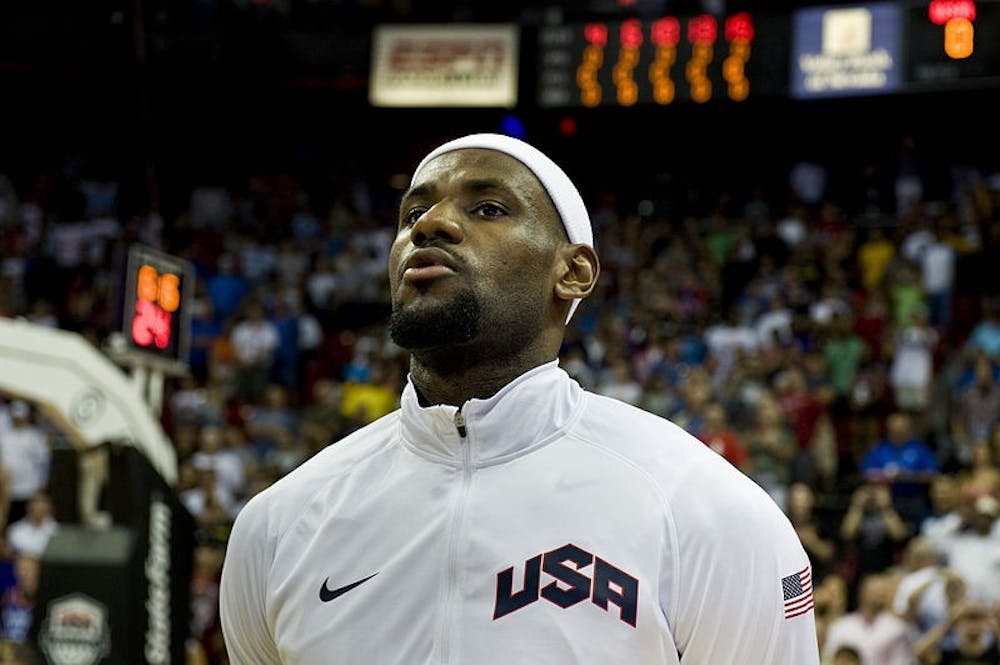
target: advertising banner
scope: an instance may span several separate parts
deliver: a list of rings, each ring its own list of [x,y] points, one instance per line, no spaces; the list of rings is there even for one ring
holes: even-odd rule
[[[451,24],[445,25],[377,25],[373,40],[369,93],[369,102],[375,107],[489,107],[512,108],[517,104],[518,72],[518,27],[512,24]]]

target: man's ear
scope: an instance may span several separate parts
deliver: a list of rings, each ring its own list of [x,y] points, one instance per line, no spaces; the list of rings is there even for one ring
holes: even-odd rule
[[[596,252],[591,246],[583,244],[567,245],[560,250],[562,261],[558,262],[560,272],[555,287],[555,294],[558,298],[570,301],[580,298],[585,298],[594,290],[600,270],[600,264]]]

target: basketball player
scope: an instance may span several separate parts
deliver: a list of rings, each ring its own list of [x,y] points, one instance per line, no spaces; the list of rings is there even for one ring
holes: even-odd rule
[[[402,200],[388,267],[392,301],[391,336],[412,355],[400,409],[328,447],[248,502],[235,521],[222,576],[221,609],[224,632],[232,665],[488,665],[819,665],[808,559],[788,519],[761,488],[694,437],[671,422],[613,399],[587,392],[559,366],[558,355],[567,322],[594,287],[600,271],[587,209],[576,187],[556,163],[531,145],[503,135],[473,134],[440,145],[418,164]]]

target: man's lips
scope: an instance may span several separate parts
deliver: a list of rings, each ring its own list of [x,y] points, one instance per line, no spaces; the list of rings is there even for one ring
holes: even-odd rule
[[[443,250],[435,248],[416,249],[404,262],[402,274],[402,280],[409,282],[414,282],[438,278],[456,272],[455,263],[451,256]]]

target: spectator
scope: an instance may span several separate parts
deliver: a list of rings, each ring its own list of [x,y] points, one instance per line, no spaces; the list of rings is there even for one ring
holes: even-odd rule
[[[996,451],[989,441],[981,440],[972,447],[972,458],[969,465],[958,472],[958,478],[966,492],[972,492],[978,495],[988,495],[1000,498],[1000,469],[996,455]]]
[[[857,249],[857,260],[861,275],[861,283],[866,292],[873,293],[881,288],[887,267],[896,254],[896,247],[887,234],[884,228],[877,226],[870,228],[867,237]]]
[[[367,380],[346,380],[343,385],[343,396],[341,402],[341,414],[347,421],[351,428],[370,423],[397,408],[399,401],[398,392],[400,386],[397,368],[387,360],[379,358],[373,360]]]
[[[221,424],[223,415],[212,398],[211,390],[205,385],[204,381],[200,381],[192,374],[180,378],[176,387],[169,399],[171,422],[176,430],[181,427],[196,427],[206,424]]]
[[[884,571],[895,563],[898,549],[908,536],[907,526],[894,507],[891,493],[887,484],[862,484],[852,495],[849,507],[840,524],[840,535],[856,570],[855,578],[861,579],[869,575]]]
[[[191,588],[191,635],[201,658],[208,663],[225,663],[225,651],[218,611],[219,581],[225,548],[214,544],[204,544],[196,547],[193,559],[193,570]]]
[[[922,536],[916,536],[907,543],[903,553],[903,574],[897,586],[892,604],[893,611],[912,626],[916,637],[921,637],[932,628],[947,618],[951,606],[964,598],[965,584],[959,575],[944,565],[944,557],[931,540]]]
[[[828,167],[821,163],[810,159],[801,159],[794,162],[788,174],[788,185],[792,200],[813,209],[817,208],[823,201],[827,193],[829,174]]]
[[[6,530],[7,541],[15,552],[41,557],[45,550],[50,539],[58,527],[51,498],[45,490],[39,490],[29,500],[25,517],[10,524]]]
[[[211,310],[205,310],[213,312],[217,320],[223,321],[237,315],[239,309],[250,290],[249,282],[238,270],[236,258],[233,254],[227,252],[219,256],[217,263],[217,272],[209,277],[206,282],[207,293],[211,301]]]
[[[793,313],[786,303],[781,294],[773,294],[769,300],[767,309],[757,316],[754,322],[754,326],[759,338],[759,344],[760,348],[785,347],[793,343]]]
[[[223,324],[222,333],[211,340],[207,355],[207,384],[220,387],[226,402],[236,394],[236,375],[239,362],[235,351],[232,333],[236,324],[235,320],[225,320]]]
[[[840,646],[833,655],[829,665],[864,665],[861,659],[861,654],[856,648],[849,646]]]
[[[34,620],[35,601],[41,564],[37,556],[25,553],[14,554],[14,567],[16,584],[5,591],[0,599],[0,618],[2,618],[2,639],[7,642],[18,644],[29,643]]]
[[[210,354],[213,340],[224,334],[224,323],[218,315],[214,308],[214,302],[207,294],[199,294],[192,303],[191,308],[190,341],[188,359],[193,377],[200,382],[207,380],[209,374]],[[205,282],[198,281],[199,286]]]
[[[854,465],[844,466],[845,470],[854,471],[871,442],[878,440],[883,432],[885,413],[895,408],[891,389],[889,385],[887,364],[882,360],[873,359],[860,366],[849,401],[850,412],[847,418],[847,422],[839,428],[842,432],[849,432],[851,446],[843,446],[841,453]]]
[[[825,657],[832,658],[841,647],[848,646],[857,650],[864,665],[912,665],[911,646],[909,640],[909,628],[905,621],[895,615],[889,610],[890,596],[889,582],[885,575],[872,573],[865,576],[861,581],[857,608],[834,620],[828,628],[823,652]]]
[[[725,385],[731,372],[734,368],[741,353],[756,353],[760,347],[758,331],[738,319],[736,308],[732,308],[725,319],[716,322],[704,330],[704,340],[707,347],[710,361],[714,369],[712,378],[714,386],[720,387]]]
[[[787,205],[784,216],[778,221],[776,229],[778,235],[790,249],[797,249],[808,238],[807,225],[810,215],[809,208],[802,203],[793,201]]]
[[[721,391],[717,391],[717,398],[725,404],[732,426],[743,432],[755,426],[758,416],[758,407],[761,401],[768,399],[775,400],[772,392],[770,376],[774,369],[762,358],[762,354],[740,354],[727,384]],[[782,411],[779,415],[784,422],[785,417]]]
[[[338,382],[328,378],[316,380],[312,387],[311,398],[302,410],[299,422],[299,432],[309,449],[314,453],[343,436],[346,431],[346,420],[341,411],[341,402],[343,394],[342,385]]]
[[[973,384],[957,392],[950,410],[951,454],[957,465],[969,465],[972,460],[972,450],[976,442],[986,440],[991,436],[994,429],[1000,422],[1000,383],[994,378],[993,363],[985,354],[976,354],[973,361]]]
[[[1000,501],[989,494],[973,495],[966,497],[971,503],[971,510],[967,519],[957,534],[944,543],[942,549],[949,567],[962,577],[966,583],[970,599],[981,601],[989,607],[993,607],[1000,603],[1000,539],[997,535],[996,524],[1000,511]]]
[[[911,314],[909,322],[903,326],[899,326],[887,345],[884,354],[890,359],[889,382],[893,389],[895,404],[898,409],[917,415],[924,413],[928,406],[935,377],[934,357],[939,337],[937,330],[929,325],[925,309],[914,309]]]
[[[595,390],[597,383],[596,374],[588,361],[584,345],[580,344],[571,344],[566,347],[560,364],[567,372],[584,387],[589,390]]]
[[[939,464],[933,451],[923,440],[914,436],[911,415],[898,411],[887,416],[885,437],[876,443],[866,452],[861,461],[860,470],[869,482],[887,482],[892,490],[893,501],[908,524],[915,530],[930,513],[928,486],[931,480],[939,471]]]
[[[675,409],[677,400],[675,393],[670,387],[664,374],[658,372],[651,375],[644,385],[639,404],[641,408],[665,418],[669,418],[669,414]]]
[[[264,306],[255,300],[247,305],[245,317],[235,324],[230,337],[237,364],[233,378],[235,385],[235,397],[242,402],[255,403],[262,399],[269,383],[279,340],[279,335],[276,325],[267,318]]]
[[[824,579],[833,574],[835,559],[837,552],[837,541],[828,531],[826,524],[816,514],[816,496],[814,490],[807,483],[797,482],[790,485],[788,497],[787,514],[810,559],[814,579]]]
[[[247,486],[247,473],[245,460],[240,451],[235,450],[228,446],[223,425],[209,424],[201,427],[198,434],[198,446],[191,459],[194,466],[199,469],[212,468],[214,472],[218,490],[224,504],[232,506],[238,497],[242,495]]]
[[[306,321],[312,322],[312,318],[304,318],[304,312],[301,305],[302,295],[293,287],[289,287],[286,293],[274,298],[271,307],[272,315],[270,319],[278,333],[278,342],[275,348],[271,367],[270,380],[283,385],[290,390],[297,392],[304,367],[304,353],[306,349],[300,344],[309,325]],[[312,330],[308,331],[309,341],[313,349],[321,341],[314,338]]]
[[[224,541],[239,506],[234,503],[220,491],[213,467],[204,465],[200,466],[192,463],[183,465],[180,470],[181,480],[179,487],[179,498],[195,520],[199,539],[214,539]]]
[[[680,400],[677,408],[671,415],[671,420],[681,427],[692,433],[699,431],[704,427],[704,417],[705,409],[713,397],[710,374],[701,366],[691,371],[680,386]]]
[[[278,450],[290,448],[298,437],[299,413],[290,403],[288,389],[280,384],[271,384],[266,387],[263,403],[255,406],[248,406],[243,409],[243,417],[250,447],[257,465],[264,466],[273,463],[272,457]]]
[[[956,270],[957,254],[956,249],[945,241],[942,229],[938,228],[933,231],[932,240],[924,247],[919,256],[919,262],[923,291],[925,292],[929,309],[929,324],[938,330],[942,330],[950,323]]]
[[[828,409],[822,398],[808,385],[805,371],[801,366],[793,364],[776,375],[774,381],[777,401],[794,436],[798,449],[795,456],[794,477],[798,480],[812,481],[814,477],[816,460],[813,449],[818,440],[818,436],[828,416]]]
[[[908,324],[914,311],[926,309],[925,295],[914,268],[908,263],[896,264],[889,276],[888,291],[891,304],[892,317],[891,322],[898,327],[902,327]]]
[[[33,410],[26,401],[16,400],[10,405],[11,427],[0,431],[0,460],[10,479],[10,505],[7,519],[9,524],[19,520],[27,514],[27,506],[32,496],[48,485],[52,454],[51,445],[46,431],[33,421]]]
[[[745,473],[750,474],[750,460],[741,436],[730,427],[724,407],[720,403],[714,402],[706,406],[704,414],[704,426],[695,433],[708,447]]]
[[[605,371],[601,374],[596,387],[596,392],[635,405],[641,400],[643,389],[642,385],[632,377],[630,365],[624,356],[616,354],[609,358]]]
[[[965,522],[966,518],[963,512],[965,505],[962,500],[960,483],[955,476],[947,474],[939,474],[932,479],[929,489],[930,505],[930,512],[921,523],[919,529],[919,534],[931,541],[939,551],[954,535],[959,532]]]
[[[831,321],[829,333],[821,346],[830,372],[831,382],[835,394],[834,401],[841,406],[837,409],[838,416],[846,412],[859,368],[871,356],[871,351],[864,339],[853,330],[853,315],[835,315]]]
[[[278,250],[276,246],[262,238],[243,234],[239,239],[239,248],[237,252],[242,272],[251,288],[264,284],[273,276],[277,265]]]
[[[966,343],[967,350],[972,353],[979,351],[983,352],[989,358],[994,361],[1000,360],[1000,297],[995,296],[984,301],[982,319],[976,322],[970,334]]]
[[[884,289],[864,295],[855,323],[855,329],[873,351],[871,360],[883,361],[882,348],[884,344],[886,332],[889,328],[889,306]]]
[[[771,396],[757,401],[755,422],[745,439],[749,462],[750,476],[769,493],[782,510],[787,510],[789,485],[792,479],[792,466],[793,460],[799,449],[793,433],[787,423],[780,405]]]
[[[825,651],[826,638],[830,624],[846,613],[848,602],[848,584],[842,576],[836,573],[831,573],[821,578],[814,591],[814,609],[816,616],[817,639],[821,654]]]
[[[836,320],[850,317],[852,310],[848,296],[840,285],[832,281],[822,282],[820,295],[809,304],[809,321],[820,330],[827,330]]]
[[[333,256],[321,252],[315,256],[312,268],[305,278],[305,292],[308,299],[308,305],[313,311],[334,310],[337,304],[335,300],[340,288],[340,279],[336,271],[336,264]]]
[[[956,604],[939,624],[929,631],[914,646],[914,653],[922,665],[996,665],[1000,660],[1000,650],[998,650],[996,623],[987,606],[979,602],[962,602]]]

